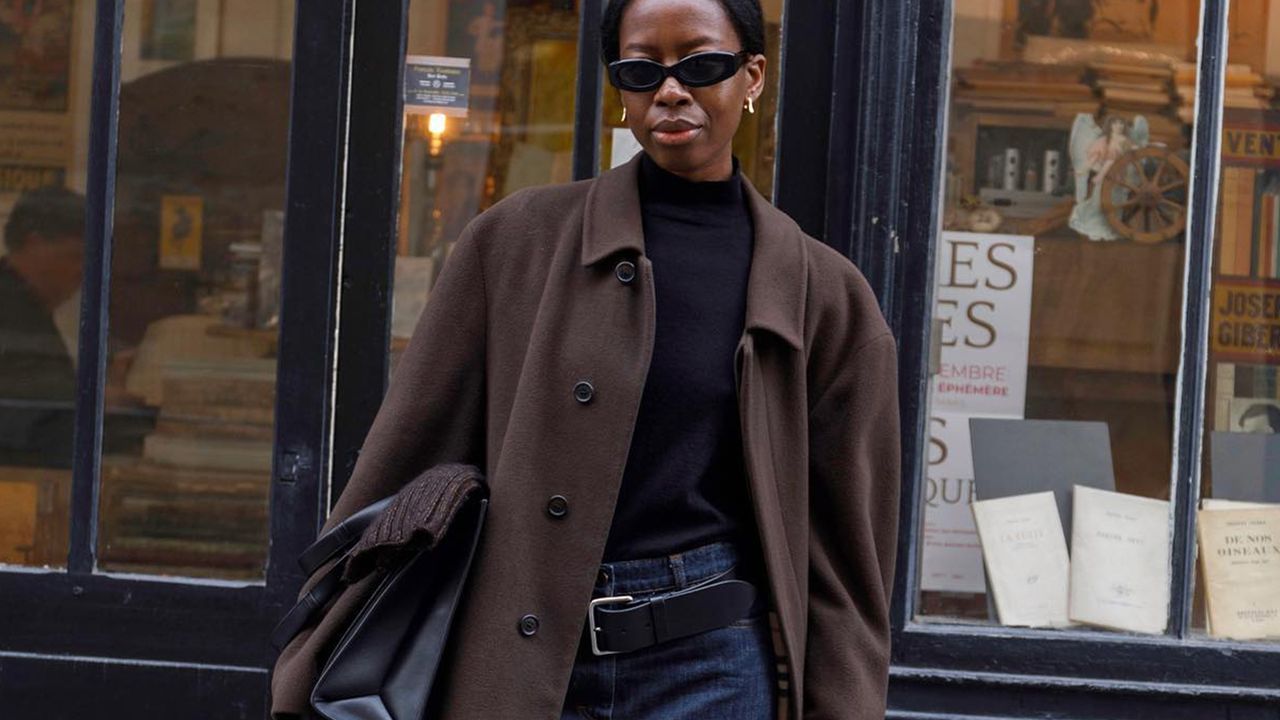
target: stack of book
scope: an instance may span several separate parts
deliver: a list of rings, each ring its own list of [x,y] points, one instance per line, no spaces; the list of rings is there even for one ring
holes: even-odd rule
[[[1158,113],[1168,109],[1172,103],[1171,86],[1173,72],[1168,66],[1110,63],[1098,62],[1089,66],[1094,83],[1102,98],[1104,107],[1107,111],[1128,114],[1133,112]]]
[[[248,359],[216,362],[176,361],[163,365],[163,392],[156,429],[144,438],[142,456],[104,456],[102,562],[106,569],[223,577],[260,577],[266,557],[268,533],[267,503],[272,457],[273,414],[275,398],[275,359]]]
[[[1092,89],[1084,80],[1084,67],[1073,65],[1055,65],[1005,61],[979,61],[970,67],[958,70],[954,101],[978,109],[1001,111],[1022,111],[1043,112],[1047,110],[1064,117],[1072,117],[1079,112],[1096,113],[1098,105]]]
[[[1272,107],[1275,97],[1275,87],[1266,82],[1263,76],[1245,64],[1227,64],[1223,102],[1225,107],[1259,110]],[[1191,124],[1194,120],[1194,106],[1196,95],[1197,68],[1195,63],[1185,62],[1174,66],[1174,80],[1179,103],[1178,116],[1184,123]]]
[[[1080,624],[1157,635],[1165,631],[1169,603],[1168,564],[1170,544],[1168,528],[1169,502],[1078,485],[1074,486],[1070,528],[1065,528],[1053,491],[1048,491],[972,502],[972,508],[999,623],[1012,626],[1063,627]],[[1070,550],[1065,540],[1070,533]]]

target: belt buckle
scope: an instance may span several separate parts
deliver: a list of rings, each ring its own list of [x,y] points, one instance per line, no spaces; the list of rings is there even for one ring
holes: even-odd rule
[[[596,656],[605,656],[615,654],[619,654],[624,651],[609,651],[600,649],[596,632],[600,629],[597,625],[596,618],[596,608],[603,605],[625,604],[634,602],[634,597],[627,595],[620,595],[594,599],[590,601],[589,607],[590,639],[592,652]]]

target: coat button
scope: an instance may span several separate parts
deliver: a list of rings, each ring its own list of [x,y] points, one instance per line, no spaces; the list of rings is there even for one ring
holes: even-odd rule
[[[615,265],[615,274],[618,280],[624,284],[630,284],[634,279],[636,275],[636,265],[630,261],[624,260]]]
[[[573,387],[573,394],[575,399],[580,403],[584,404],[588,403],[592,400],[594,393],[594,388],[592,384],[586,381],[580,381]]]
[[[550,499],[547,505],[547,511],[550,516],[557,519],[565,517],[568,511],[568,503],[566,498],[561,495],[553,495]]]
[[[519,630],[522,635],[526,637],[531,637],[535,635],[539,628],[539,621],[536,615],[531,614],[527,614],[520,619],[519,624]]]

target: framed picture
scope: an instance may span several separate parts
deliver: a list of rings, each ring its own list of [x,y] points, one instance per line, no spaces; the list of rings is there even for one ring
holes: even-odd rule
[[[141,60],[155,60],[185,62],[195,59],[198,0],[144,0],[141,7],[142,32],[140,54]]]
[[[1007,59],[1018,59],[1030,36],[1097,41],[1101,43],[1135,44],[1173,46],[1184,52],[1190,52],[1194,46],[1198,24],[1199,2],[1195,0],[1004,0],[1002,54]]]
[[[25,0],[2,0],[0,4],[0,110],[51,112],[65,112],[68,108],[68,91],[70,83],[72,36],[72,0],[44,0],[36,3]]]

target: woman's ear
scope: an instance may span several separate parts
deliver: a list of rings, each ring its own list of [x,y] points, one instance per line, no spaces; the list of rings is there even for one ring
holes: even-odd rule
[[[762,54],[755,54],[748,59],[745,64],[748,79],[747,96],[754,99],[758,99],[763,91],[764,80],[766,65],[766,57]]]

